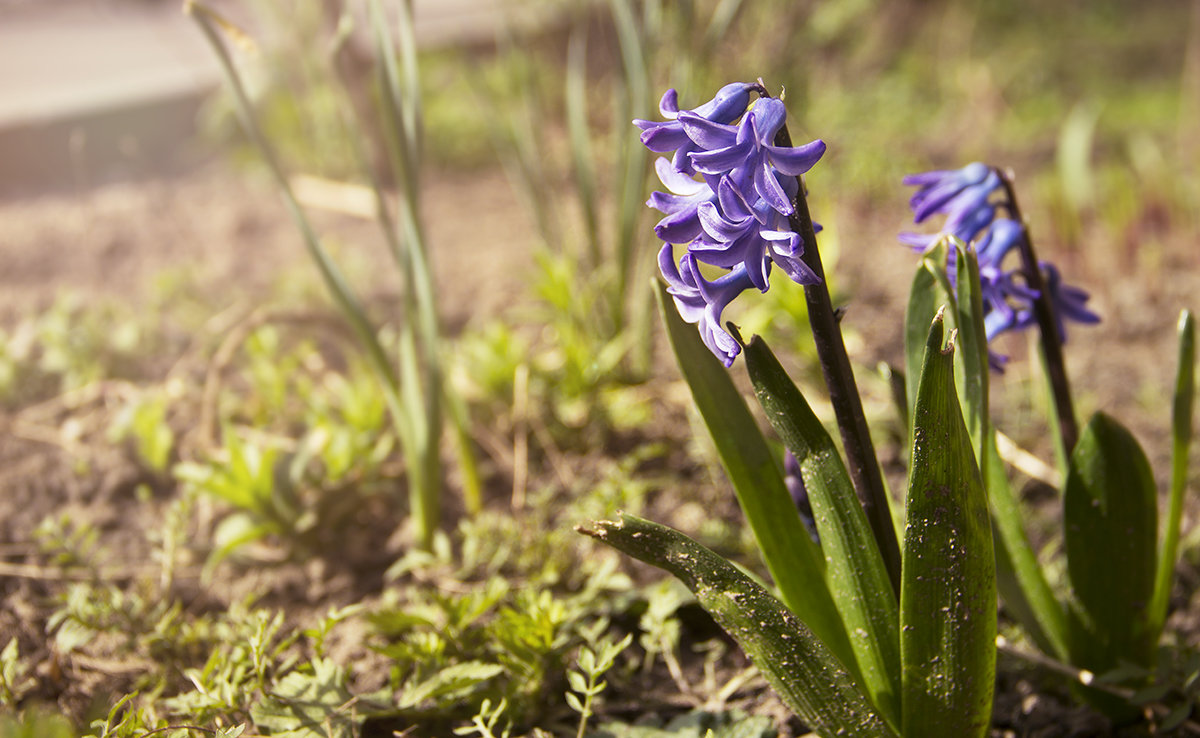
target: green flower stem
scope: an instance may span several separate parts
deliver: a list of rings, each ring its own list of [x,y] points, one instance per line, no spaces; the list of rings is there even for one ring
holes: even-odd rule
[[[804,289],[810,323],[819,358],[841,434],[849,472],[857,494],[866,514],[895,591],[899,592],[901,567],[900,550],[880,467],[876,456],[859,393],[829,292],[806,199],[803,180],[798,177],[799,190],[794,214],[789,218],[790,227],[800,235],[804,245],[803,262],[821,279],[816,285],[805,285]],[[775,137],[775,146],[788,147],[792,145],[790,134],[785,124]]]
[[[1007,206],[1011,217],[1022,225],[1022,235],[1019,248],[1027,285],[1039,295],[1033,302],[1035,317],[1039,327],[1040,341],[1054,402],[1063,459],[1069,457],[1078,439],[1079,432],[1062,350],[1062,338],[1059,334],[1055,311],[1038,263],[1028,226],[1023,217],[1017,201],[1011,175],[1002,169],[994,168],[1004,187]]]

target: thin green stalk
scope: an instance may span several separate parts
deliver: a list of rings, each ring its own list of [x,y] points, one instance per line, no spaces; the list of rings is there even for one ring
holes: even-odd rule
[[[616,130],[621,143],[618,165],[619,198],[615,239],[615,258],[617,269],[613,308],[615,333],[619,331],[624,324],[622,299],[627,293],[635,263],[636,234],[645,210],[641,206],[649,156],[645,148],[630,141],[624,130],[631,118],[644,115],[648,106],[649,86],[645,52],[629,0],[609,0],[617,32],[627,88],[627,108],[623,109],[624,119]]]
[[[193,17],[216,54],[226,80],[234,94],[237,113],[246,133],[262,155],[270,173],[280,190],[289,213],[300,230],[305,244],[333,298],[366,349],[370,363],[384,384],[390,407],[395,402],[393,412],[401,419],[404,415],[397,397],[398,381],[363,308],[351,291],[340,271],[325,249],[295,196],[274,149],[264,135],[253,113],[251,104],[226,48],[213,25],[215,19],[210,10],[194,0],[186,0],[184,7],[185,12]]]
[[[1010,174],[998,168],[994,168],[1005,189],[1006,203],[1010,216],[1022,226],[1022,237],[1018,245],[1027,285],[1038,294],[1033,304],[1035,317],[1039,326],[1040,344],[1045,363],[1046,373],[1050,384],[1063,455],[1069,456],[1074,448],[1079,432],[1062,350],[1062,338],[1059,334],[1055,310],[1046,286],[1027,225],[1017,202],[1014,186]]]
[[[795,211],[789,219],[790,227],[800,235],[804,245],[802,260],[819,278],[818,283],[804,287],[809,318],[819,359],[838,423],[847,459],[847,465],[856,491],[869,521],[895,591],[899,592],[901,568],[900,551],[888,498],[861,401],[836,314],[833,309],[813,226],[806,199],[803,180],[798,176],[799,193],[796,198]],[[775,145],[789,148],[792,144],[789,132],[785,124],[776,135]]]
[[[1195,390],[1195,321],[1189,310],[1180,315],[1179,326],[1178,368],[1172,414],[1172,428],[1171,478],[1168,510],[1157,565],[1154,594],[1150,608],[1150,627],[1154,633],[1160,632],[1165,622],[1178,551],[1184,499],[1189,468],[1189,453],[1191,445]]]
[[[412,446],[407,450],[413,487],[413,516],[418,520],[418,537],[422,546],[428,546],[440,515],[440,442],[442,426],[442,382],[440,360],[440,329],[433,287],[433,277],[419,212],[420,112],[421,102],[410,0],[401,3],[397,23],[403,69],[398,68],[385,15],[379,0],[372,0],[370,8],[377,56],[381,61],[379,86],[385,123],[385,140],[394,172],[401,176],[403,186],[399,206],[399,221],[404,249],[398,257],[405,282],[405,302],[408,318],[401,330],[401,388],[408,405],[413,408]]]
[[[591,268],[597,269],[603,266],[603,258],[596,206],[597,190],[593,165],[593,155],[587,118],[587,88],[586,70],[587,44],[586,33],[578,25],[572,33],[568,44],[565,98],[566,110],[575,185],[578,193]]]

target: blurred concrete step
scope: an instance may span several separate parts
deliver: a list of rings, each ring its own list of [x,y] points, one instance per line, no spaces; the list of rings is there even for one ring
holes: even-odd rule
[[[180,1],[50,0],[28,1],[0,0],[0,196],[89,184],[104,179],[167,172],[181,164],[181,152],[194,129],[200,101],[220,83],[219,66],[192,20],[182,14]],[[533,4],[500,0],[415,0],[416,34],[421,46],[487,42],[505,22],[525,21]],[[245,14],[245,5],[231,10]]]

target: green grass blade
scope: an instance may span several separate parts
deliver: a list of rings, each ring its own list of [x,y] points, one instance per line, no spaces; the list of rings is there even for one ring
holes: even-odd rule
[[[597,269],[603,266],[597,208],[597,189],[590,130],[587,113],[587,76],[586,71],[587,43],[586,30],[580,26],[571,35],[568,45],[566,72],[565,104],[572,163],[572,173],[579,200],[592,269]]]
[[[1115,667],[1123,660],[1142,666],[1151,666],[1154,654],[1148,607],[1153,594],[1155,576],[1157,524],[1156,490],[1150,465],[1134,436],[1116,421],[1103,413],[1096,413],[1085,428],[1072,456],[1064,493],[1064,538],[1068,577],[1073,597],[1070,610],[1072,663],[1099,673]]]
[[[648,75],[644,41],[638,27],[632,3],[628,0],[610,0],[609,4],[619,44],[622,60],[623,79],[627,93],[624,106],[617,104],[623,114],[615,133],[618,137],[617,178],[618,205],[614,234],[614,251],[612,255],[617,266],[617,286],[615,294],[624,295],[637,262],[634,257],[638,243],[636,238],[645,210],[643,206],[645,187],[649,166],[649,151],[627,132],[630,120],[635,117],[647,117],[651,110]],[[614,324],[621,328],[622,322],[618,319]]]
[[[912,464],[910,468],[900,610],[901,636],[903,735],[935,738],[985,735],[991,718],[995,671],[996,599],[994,558],[986,496],[954,389],[953,349],[942,352],[943,324],[939,314],[929,331],[914,411]]]
[[[899,667],[898,604],[882,556],[844,464],[831,437],[765,342],[756,335],[745,348],[745,361],[754,389],[769,421],[800,463],[826,561],[826,577],[844,624],[868,693],[890,724],[899,724]]]
[[[1189,468],[1195,392],[1195,321],[1190,311],[1184,310],[1180,317],[1179,324],[1178,368],[1173,402],[1172,425],[1171,483],[1167,516],[1163,528],[1163,533],[1151,610],[1151,631],[1159,634],[1165,621],[1177,558],[1184,499]]]
[[[825,567],[820,549],[810,538],[782,479],[781,471],[746,404],[727,371],[703,343],[695,327],[680,319],[671,298],[661,286],[656,289],[660,310],[674,354],[735,491],[741,507],[783,600],[845,665],[856,663],[845,630],[825,580]]]
[[[865,738],[897,738],[836,656],[808,626],[777,599],[726,560],[673,529],[624,514],[618,522],[599,521],[582,531],[629,555],[674,574],[691,589],[703,607],[734,638],[787,705],[815,732],[823,736],[861,736]]]

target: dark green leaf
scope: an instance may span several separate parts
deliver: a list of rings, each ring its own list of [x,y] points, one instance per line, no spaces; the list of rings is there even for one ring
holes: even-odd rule
[[[994,558],[986,496],[954,389],[953,348],[942,351],[943,323],[939,313],[929,332],[915,405],[900,611],[901,635],[903,735],[910,736],[984,736],[990,723],[995,671],[996,605]]]
[[[1180,726],[1191,715],[1192,709],[1192,705],[1185,702],[1174,707],[1162,720],[1158,727],[1162,733],[1169,733]]]
[[[827,579],[850,640],[867,691],[886,717],[899,723],[899,674],[898,605],[879,548],[835,443],[765,342],[756,335],[745,348],[745,359],[751,382],[769,421],[799,462],[825,556]]]
[[[679,316],[671,298],[661,286],[656,292],[662,317],[680,369],[709,432],[763,556],[783,600],[844,663],[854,664],[853,654],[844,628],[825,581],[824,562],[819,548],[809,537],[783,481],[779,467],[743,398],[730,378],[728,372],[703,343],[695,326],[687,324]]]
[[[1136,439],[1113,418],[1097,412],[1085,428],[1072,456],[1064,494],[1064,536],[1068,573],[1073,599],[1071,605],[1071,653],[1074,664],[1100,673],[1116,666],[1121,659],[1140,665],[1152,665],[1154,640],[1149,627],[1149,605],[1153,593],[1156,557],[1156,491],[1150,465]]]
[[[599,521],[582,531],[633,557],[669,571],[684,582],[714,619],[736,640],[787,705],[813,730],[824,736],[896,737],[896,733],[884,721],[840,661],[810,629],[776,598],[727,561],[674,529],[624,514],[619,521]]]

